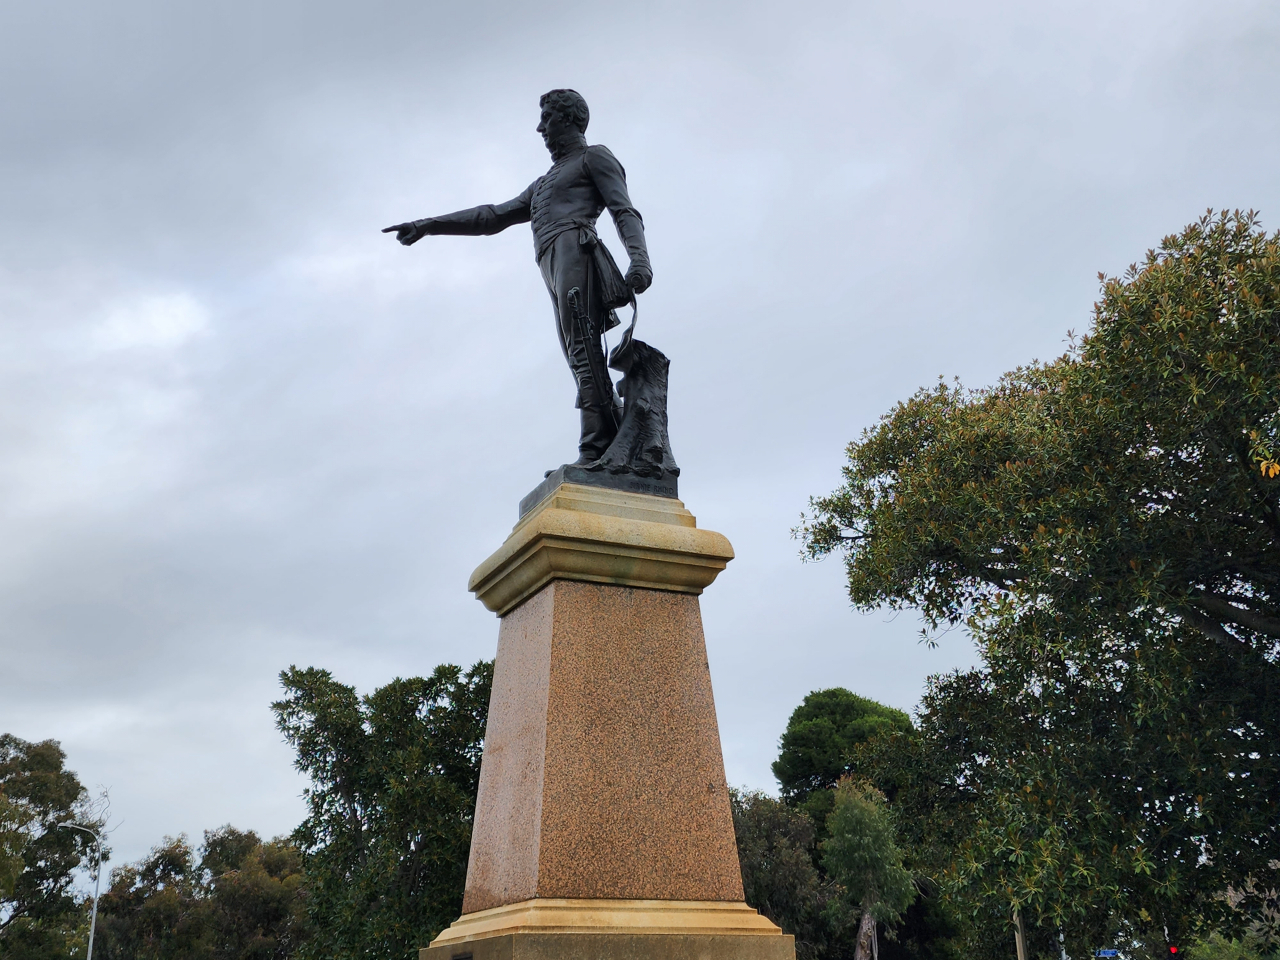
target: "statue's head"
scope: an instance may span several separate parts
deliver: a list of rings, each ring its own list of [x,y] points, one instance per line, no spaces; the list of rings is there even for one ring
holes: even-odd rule
[[[540,97],[541,118],[537,129],[549,147],[568,133],[575,130],[580,134],[585,134],[589,120],[589,112],[585,99],[573,89],[554,89]]]

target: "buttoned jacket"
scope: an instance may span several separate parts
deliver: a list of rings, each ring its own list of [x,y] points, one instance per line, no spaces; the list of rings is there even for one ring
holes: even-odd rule
[[[633,266],[650,267],[641,216],[630,202],[623,166],[606,146],[585,144],[553,163],[548,172],[536,180],[518,196],[504,203],[483,205],[423,221],[424,232],[432,234],[492,235],[520,223],[531,222],[536,255],[539,260],[558,236],[570,230],[587,230],[594,238],[598,217],[608,208]]]

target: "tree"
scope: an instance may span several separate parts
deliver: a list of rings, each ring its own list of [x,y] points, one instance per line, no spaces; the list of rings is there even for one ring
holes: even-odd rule
[[[112,871],[110,887],[100,899],[98,937],[95,948],[104,960],[213,960],[214,943],[207,899],[195,861],[195,853],[185,837],[168,838],[137,863],[119,867]]]
[[[1186,954],[1188,960],[1279,960],[1280,951],[1266,949],[1261,938],[1247,934],[1239,940],[1230,940],[1215,932],[1192,943]]]
[[[23,868],[22,850],[25,845],[25,836],[22,830],[24,818],[19,807],[0,792],[0,903],[9,902],[15,891],[18,878]]]
[[[910,770],[912,798],[928,798],[913,809],[912,825],[934,815],[933,793],[921,794],[917,768],[909,762],[920,756],[914,728],[907,714],[839,687],[810,693],[791,716],[780,743],[780,755],[773,767],[785,799],[807,814],[815,832],[809,847],[818,878],[836,890],[840,886],[826,876],[820,849],[834,805],[836,784],[851,772],[864,779],[870,774],[859,769],[859,752],[873,744],[893,742],[892,758],[909,761],[903,772]],[[908,907],[900,921],[890,926],[881,949],[887,960],[952,960],[959,931],[951,906],[943,900],[938,884],[925,880],[919,884],[920,896]],[[923,878],[935,876],[934,861],[909,844],[903,850]],[[833,957],[853,950],[857,930],[848,929],[828,942]],[[895,790],[897,784],[876,782],[881,789]],[[915,840],[922,842],[926,832],[918,831]],[[847,908],[855,918],[858,913],[856,906]]]
[[[185,837],[168,838],[137,863],[117,868],[100,903],[99,932],[95,950],[109,960],[288,960],[306,938],[308,931],[301,898],[301,853],[293,844],[279,838],[264,844],[253,831],[240,831],[229,825],[205,833],[199,860]]]
[[[1063,746],[1038,733],[1034,713],[1008,691],[991,688],[992,673],[973,671],[931,679],[918,712],[918,732],[872,740],[856,749],[851,765],[856,774],[868,779],[891,798],[908,864],[926,890],[942,888],[950,914],[965,920],[959,933],[967,955],[1001,955],[1013,950],[1012,910],[1020,910],[1032,957],[1059,958],[1061,932],[1074,944],[1104,944],[1126,941],[1131,933],[1105,905],[1093,911],[1041,915],[1016,898],[1013,886],[997,886],[999,863],[1039,864],[1033,882],[1057,887],[1087,900],[1101,884],[1098,872],[1082,869],[1082,860],[1105,853],[1090,810],[1076,804],[1095,787],[1087,778],[1107,763],[1105,740],[1087,751],[1077,745],[1077,760],[1068,768],[1062,761]],[[1111,873],[1106,882],[1122,885],[1124,897],[1150,897],[1145,876],[1132,871]],[[1046,823],[1030,820],[1018,804],[1056,818]],[[1027,791],[1026,772],[1039,763],[1042,775]],[[1086,702],[1079,713],[1106,727],[1108,720],[1093,713]],[[1141,804],[1141,792],[1131,802]]]
[[[805,808],[819,829],[819,841],[825,836],[825,824],[833,806],[833,791],[840,779],[848,773],[850,754],[854,747],[881,733],[912,729],[909,717],[903,712],[855,694],[843,687],[811,692],[793,712],[781,739],[779,756],[772,767],[785,801]]]
[[[243,832],[228,825],[204,834],[200,870],[208,895],[215,960],[284,960],[296,954],[312,933],[305,911],[301,850],[285,837],[263,843],[253,831]]]
[[[869,785],[849,778],[841,781],[835,792],[835,802],[828,821],[829,838],[822,843],[822,859],[828,873],[841,884],[850,902],[857,905],[861,916],[856,942],[855,960],[865,960],[877,954],[875,924],[896,922],[917,897],[911,873],[903,866],[903,854],[896,841],[893,817],[882,794]]]
[[[305,794],[310,813],[294,835],[302,850],[308,912],[317,934],[300,952],[301,957],[406,959],[460,914],[492,675],[492,662],[481,662],[465,673],[451,664],[438,667],[429,678],[398,679],[362,698],[323,670],[290,668],[280,675],[288,697],[273,704],[279,728],[297,752],[296,766],[313,781]]]
[[[842,888],[821,874],[815,863],[815,827],[807,813],[761,793],[732,791],[730,799],[746,902],[796,938],[797,960],[817,960],[840,955],[852,942],[858,916],[844,900]]]
[[[92,862],[92,840],[76,830],[59,829],[60,824],[74,824],[99,832],[103,826],[92,810],[85,790],[74,773],[64,768],[65,755],[57,741],[28,742],[8,733],[0,736],[0,954],[8,960],[41,960],[65,957],[80,946],[87,933],[88,918],[72,891],[73,871]]]
[[[1105,279],[1091,331],[1060,359],[1015,370],[989,389],[968,391],[943,385],[919,392],[849,446],[843,485],[816,501],[800,532],[810,557],[844,554],[850,598],[859,609],[916,607],[933,628],[965,623],[979,644],[985,669],[941,679],[932,691],[934,740],[962,747],[949,789],[963,785],[972,801],[972,831],[950,875],[992,911],[1011,905],[1064,932],[1069,952],[1086,951],[1101,922],[1156,953],[1198,918],[1237,932],[1260,904],[1252,893],[1231,905],[1224,892],[1273,889],[1280,844],[1280,340],[1280,237],[1263,234],[1251,213],[1208,216],[1166,240],[1121,279]]]

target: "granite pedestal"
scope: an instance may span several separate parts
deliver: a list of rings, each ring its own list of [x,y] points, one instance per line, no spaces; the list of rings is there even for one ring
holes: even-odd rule
[[[502,619],[462,916],[420,953],[427,960],[794,960],[794,941],[744,902],[697,597],[734,555],[724,536],[697,528],[694,516],[672,497],[562,482],[525,511],[505,544],[474,572],[469,588]]]

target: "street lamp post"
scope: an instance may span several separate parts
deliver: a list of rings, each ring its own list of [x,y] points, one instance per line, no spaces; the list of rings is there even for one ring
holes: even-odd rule
[[[64,823],[56,825],[60,828],[71,829],[88,834],[94,838],[96,853],[95,878],[95,890],[91,915],[91,923],[86,960],[92,960],[93,947],[100,886],[101,858],[101,838],[96,832],[77,825]]]

